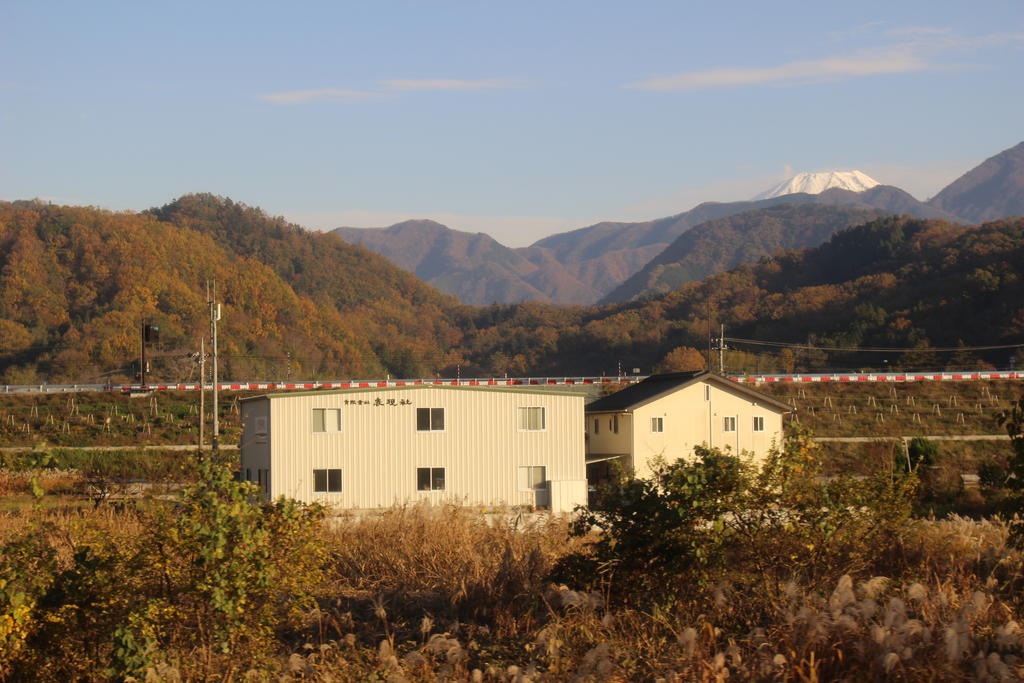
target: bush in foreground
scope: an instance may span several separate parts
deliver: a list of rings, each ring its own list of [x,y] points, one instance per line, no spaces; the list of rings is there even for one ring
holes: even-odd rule
[[[713,451],[701,451],[693,462],[665,465],[663,476],[647,487],[628,482],[616,494],[620,509],[590,513],[586,530],[544,516],[482,515],[458,507],[398,507],[376,516],[320,518],[320,510],[284,503],[257,506],[248,499],[255,492],[212,463],[176,509],[120,513],[106,506],[80,513],[41,510],[30,523],[0,517],[0,667],[11,680],[138,679],[489,680],[829,680],[1012,680],[1024,676],[1022,617],[1024,555],[1010,543],[1005,521],[911,520],[906,515],[914,478],[842,480],[818,479],[816,453],[797,434],[784,450],[758,468]]]

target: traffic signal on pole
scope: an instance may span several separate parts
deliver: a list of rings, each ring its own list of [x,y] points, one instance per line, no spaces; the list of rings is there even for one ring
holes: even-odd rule
[[[150,343],[159,341],[159,326],[147,324],[143,326],[143,341],[146,343]]]

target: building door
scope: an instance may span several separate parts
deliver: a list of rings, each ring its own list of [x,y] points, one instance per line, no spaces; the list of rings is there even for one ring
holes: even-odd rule
[[[550,495],[550,484],[547,480],[545,466],[525,466],[519,468],[519,486],[521,490],[533,492],[533,503],[534,507],[550,507],[551,500]]]

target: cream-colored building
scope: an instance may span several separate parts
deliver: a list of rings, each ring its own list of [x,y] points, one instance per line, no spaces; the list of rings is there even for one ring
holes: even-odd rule
[[[609,467],[613,462],[635,476],[645,478],[652,474],[651,461],[659,457],[668,462],[693,456],[694,447],[702,444],[739,454],[745,452],[762,459],[774,444],[782,442],[782,415],[790,410],[788,405],[767,395],[711,372],[701,371],[653,375],[634,385],[591,403],[586,408],[586,428],[588,476],[592,484],[610,475]]]
[[[477,506],[532,506],[565,513],[586,502],[583,395],[548,391],[423,385],[417,386],[281,393],[248,398],[242,401],[241,477],[259,484],[267,498],[287,497],[345,508],[368,509],[425,501],[432,503],[452,502]]]

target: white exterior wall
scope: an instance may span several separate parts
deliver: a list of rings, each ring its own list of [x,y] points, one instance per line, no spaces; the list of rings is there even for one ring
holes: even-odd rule
[[[270,404],[270,497],[284,496],[341,507],[367,509],[422,501],[491,506],[559,503],[567,511],[577,504],[586,504],[583,396],[538,392],[426,387],[421,388],[381,389],[284,395],[246,401],[243,405]],[[342,469],[342,493],[313,493],[313,469]],[[539,493],[519,488],[519,466],[544,466],[549,491]],[[312,432],[313,408],[341,408],[341,432]],[[445,491],[417,491],[416,468],[445,467]],[[416,408],[445,408],[444,431],[416,431]],[[521,431],[518,427],[518,407],[545,407],[545,430]],[[260,457],[260,449],[249,450],[250,424],[244,421],[242,461],[243,471]],[[550,493],[557,482],[557,502]]]
[[[588,455],[609,455],[625,453],[631,456],[628,460],[635,476],[643,478],[652,475],[651,461],[659,456],[669,463],[681,458],[692,458],[694,446],[703,444],[729,450],[734,453],[749,452],[757,459],[764,459],[773,443],[781,443],[782,427],[782,414],[777,407],[761,404],[740,390],[707,382],[698,382],[633,409],[629,443],[623,443],[623,430],[617,435],[605,433],[609,413],[591,413],[587,415]],[[724,432],[724,419],[727,415],[736,417],[736,432]],[[651,432],[652,417],[663,417],[664,432]],[[753,432],[753,419],[756,415],[764,418],[764,432]],[[601,420],[599,435],[593,433],[595,417]]]

